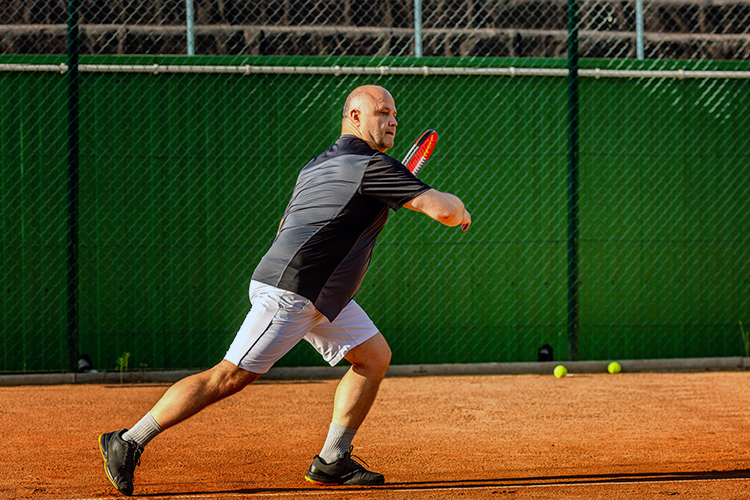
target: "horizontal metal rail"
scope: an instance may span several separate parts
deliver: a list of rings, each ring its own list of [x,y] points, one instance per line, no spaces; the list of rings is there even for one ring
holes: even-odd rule
[[[257,33],[331,36],[336,35],[377,36],[381,35],[411,37],[414,33],[414,28],[405,28],[366,26],[326,25],[309,25],[285,26],[216,24],[203,25],[194,25],[194,33],[203,35],[222,34],[229,32],[242,32],[252,35]],[[433,36],[464,36],[480,38],[513,37],[517,36],[567,38],[567,29],[533,29],[509,28],[422,28],[423,35]],[[81,33],[92,35],[122,35],[127,33],[145,35],[183,35],[187,32],[184,24],[165,25],[111,24],[82,24],[78,26]],[[653,42],[678,41],[702,41],[725,42],[735,41],[750,42],[750,33],[692,33],[670,32],[644,32],[644,38]],[[66,24],[25,24],[9,25],[0,25],[0,35],[12,34],[59,33],[64,34],[67,28]],[[636,31],[605,31],[581,29],[578,35],[586,38],[609,39],[632,39],[636,37]]]
[[[141,73],[164,74],[309,74],[350,75],[411,75],[434,76],[502,76],[506,77],[527,76],[549,76],[564,77],[568,75],[568,69],[542,68],[518,68],[512,67],[490,68],[430,67],[400,67],[388,66],[366,67],[328,66],[323,67],[303,66],[260,66],[252,65],[230,66],[204,65],[116,65],[80,64],[77,71],[84,73]],[[703,71],[681,70],[618,70],[598,69],[579,69],[579,75],[583,77],[656,78],[696,79],[711,78],[736,79],[750,79],[750,71]],[[0,64],[0,72],[55,72],[66,73],[68,68],[66,64]]]

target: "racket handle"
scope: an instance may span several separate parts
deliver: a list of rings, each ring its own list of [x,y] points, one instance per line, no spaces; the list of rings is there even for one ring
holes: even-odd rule
[[[461,224],[461,228],[464,232],[468,229],[469,225],[470,224]]]

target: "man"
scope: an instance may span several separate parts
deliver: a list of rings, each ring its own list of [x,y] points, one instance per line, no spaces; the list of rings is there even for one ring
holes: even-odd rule
[[[366,273],[375,241],[387,220],[389,209],[398,210],[401,206],[422,213],[449,226],[470,224],[471,218],[460,199],[451,194],[439,192],[413,176],[401,163],[383,153],[394,145],[397,122],[395,101],[385,88],[374,86],[363,86],[353,90],[345,102],[341,136],[333,146],[308,163],[301,172],[273,244],[254,271],[249,291],[252,307],[223,360],[213,368],[175,383],[146,415],[131,428],[100,435],[99,444],[108,478],[122,494],[132,495],[134,470],[147,443],[155,436],[223,398],[238,392],[258,378],[303,338],[312,344],[332,366],[346,358],[352,365],[338,385],[334,399],[333,414],[327,439],[304,478],[316,484],[373,485],[385,482],[382,474],[369,471],[351,457],[351,441],[370,409],[390,362],[391,352],[387,342],[353,298]]]

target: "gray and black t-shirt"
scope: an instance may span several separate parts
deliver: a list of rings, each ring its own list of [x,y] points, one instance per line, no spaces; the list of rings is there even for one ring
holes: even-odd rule
[[[351,135],[344,135],[337,140],[333,146],[307,164],[300,173],[290,201],[286,209],[277,235],[272,245],[255,270],[251,279],[297,293],[311,300],[317,309],[332,321],[354,296],[365,276],[377,237],[387,221],[389,208],[397,211],[403,204],[431,188],[415,177],[398,161],[369,147],[363,140]]]

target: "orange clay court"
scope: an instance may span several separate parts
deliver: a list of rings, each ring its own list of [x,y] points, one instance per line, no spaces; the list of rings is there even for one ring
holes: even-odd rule
[[[741,499],[750,498],[750,372],[725,372],[671,373],[572,374],[559,380],[551,375],[432,376],[386,379],[373,409],[354,441],[355,453],[386,478],[386,485],[374,487],[319,487],[303,480],[303,475],[326,437],[336,380],[260,381],[159,436],[145,450],[135,476],[135,496],[153,499],[442,499],[447,498],[506,499]],[[4,448],[0,456],[0,497],[11,499],[123,499],[109,483],[103,471],[96,437],[103,432],[130,426],[142,416],[169,386],[165,384],[115,384],[0,387],[0,422]]]

